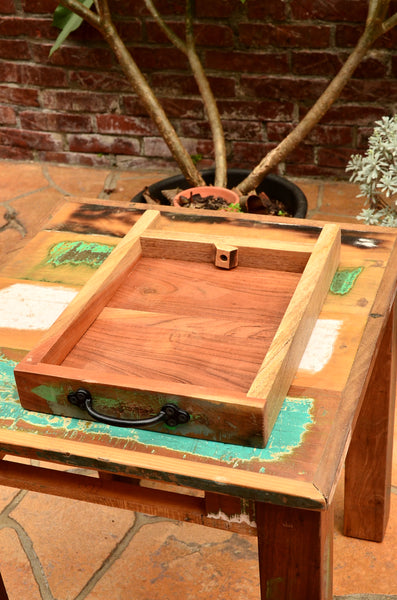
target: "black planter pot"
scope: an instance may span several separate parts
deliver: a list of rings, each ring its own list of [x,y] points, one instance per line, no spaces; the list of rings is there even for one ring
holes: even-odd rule
[[[258,192],[264,191],[269,197],[277,199],[283,202],[287,208],[289,213],[298,218],[305,218],[307,213],[307,200],[304,194],[297,185],[284,178],[274,174],[268,174],[257,188]],[[179,188],[184,189],[192,187],[181,174],[158,181],[149,187],[150,194],[157,199],[161,201],[161,204],[170,204],[161,193],[162,190]],[[251,171],[243,169],[228,169],[228,187],[232,188],[239,184]],[[214,169],[210,169],[200,172],[205,182],[210,185],[214,183]],[[142,191],[133,198],[131,202],[141,203],[145,203]]]

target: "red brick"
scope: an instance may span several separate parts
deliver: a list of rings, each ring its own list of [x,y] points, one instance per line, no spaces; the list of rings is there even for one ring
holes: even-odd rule
[[[204,115],[203,105],[201,100],[186,99],[180,98],[164,98],[158,95],[158,98],[168,117],[172,118],[189,119],[193,118],[202,119]],[[139,116],[147,116],[147,112],[137,97],[131,96],[123,97],[123,113],[128,115]]]
[[[247,72],[266,73],[276,73],[280,74],[287,73],[289,69],[288,62],[288,57],[286,53],[279,52],[275,53],[271,52],[267,53],[250,53],[236,52],[232,53],[219,51],[206,51],[205,66],[208,68],[243,73]]]
[[[185,4],[179,0],[161,0],[161,5],[159,2],[159,11],[163,16],[170,15],[185,15]],[[148,12],[143,2],[128,2],[128,12],[129,16],[135,16],[148,15]],[[125,17],[125,7],[126,5],[125,0],[112,0],[112,13],[117,16],[117,15]]]
[[[31,44],[33,60],[37,63],[48,63],[60,66],[85,67],[89,67],[95,69],[106,70],[114,66],[114,59],[113,54],[110,49],[100,48],[92,48],[81,46],[69,46],[63,45],[50,57],[48,57],[53,44]]]
[[[353,128],[348,126],[336,126],[317,125],[305,140],[305,144],[310,145],[333,146],[331,147],[346,146],[352,144],[353,140]],[[292,130],[292,126],[288,124],[278,123],[267,123],[267,129],[269,140],[276,141],[280,141]]]
[[[221,18],[225,19],[233,14],[234,11],[240,8],[239,3],[231,2],[228,0],[211,0],[206,2],[201,1],[196,3],[196,16],[199,18],[206,18],[210,17]]]
[[[24,9],[25,13],[46,13],[53,14],[56,7],[56,5],[54,9],[54,4],[53,0],[24,0]]]
[[[50,113],[43,111],[25,111],[20,114],[21,125],[23,129],[41,131],[51,131],[74,132],[88,131],[92,129],[92,121],[90,116],[86,115],[81,115],[62,113]]]
[[[14,109],[10,107],[6,106],[0,106],[0,123],[3,125],[15,125],[16,123],[16,115]]]
[[[299,75],[309,75],[332,76],[336,74],[340,69],[347,57],[345,54],[334,53],[328,52],[296,51],[292,53],[292,72]]]
[[[33,85],[41,87],[66,87],[68,84],[66,73],[61,69],[53,67],[37,66],[29,64],[15,63],[4,63],[0,63],[0,80],[8,83],[12,82],[24,85]]]
[[[314,157],[313,148],[303,143],[301,143],[287,156],[284,162],[287,164],[291,163],[298,164],[312,164],[314,161]]]
[[[139,155],[140,147],[139,142],[134,139],[101,135],[74,135],[68,137],[69,148],[73,152],[96,153],[135,155]]]
[[[142,23],[136,19],[129,19],[127,20],[117,21],[116,24],[118,32],[121,38],[129,43],[133,42],[140,42],[143,38],[143,34]],[[128,7],[128,11],[130,12],[131,2]]]
[[[263,132],[261,123],[252,121],[233,121],[223,120],[223,127],[226,140],[243,140],[250,139],[260,141],[263,139]],[[184,137],[197,138],[213,138],[207,121],[185,120],[180,123],[179,130]]]
[[[250,19],[267,20],[276,20],[280,21],[285,19],[285,13],[286,3],[282,0],[272,0],[271,2],[267,1],[259,0],[249,0],[246,4],[247,15]]]
[[[218,102],[218,105],[222,118],[227,119],[258,120],[266,121],[270,119],[283,121],[292,119],[293,115],[294,105],[292,102],[278,102],[271,100],[257,101],[225,100]]]
[[[194,25],[194,32],[195,42],[197,46],[231,47],[234,41],[232,29],[225,25],[208,23],[204,24],[199,23]],[[169,43],[168,37],[165,35],[156,22],[152,21],[147,23],[147,40],[151,43],[156,43],[160,44]],[[167,24],[183,41],[185,37],[185,27],[184,22],[167,22]]]
[[[0,39],[0,58],[4,59],[21,60],[29,60],[30,56],[29,47],[27,42],[23,40],[10,40]]]
[[[135,47],[133,48],[129,48],[133,57],[141,70],[154,70],[171,69],[175,70],[188,68],[188,62],[186,56],[174,47],[161,48],[161,51],[155,48],[143,47]]]
[[[154,90],[163,95],[178,96],[178,97],[187,95],[190,96],[199,94],[197,86],[193,76],[189,75],[184,75],[165,73],[156,73],[151,75],[151,81]],[[216,98],[226,98],[235,96],[235,81],[233,77],[217,77],[209,76],[208,78],[212,91]]]
[[[27,36],[31,38],[38,39],[43,37],[46,38],[52,38],[51,31],[54,31],[50,19],[31,18],[25,17],[17,17],[13,16],[11,17],[2,17],[0,21],[0,35],[6,37]]]
[[[15,8],[14,1],[12,0],[0,0],[0,14],[11,14],[15,13]]]
[[[330,41],[331,28],[326,26],[306,25],[292,25],[286,24],[278,25],[270,24],[242,23],[239,27],[239,37],[241,42],[251,48],[264,48],[270,46],[277,46],[281,48],[293,47],[310,48],[328,48]]]
[[[338,72],[346,60],[348,55],[344,53],[318,52],[303,51],[294,51],[292,54],[292,68],[293,72],[299,75],[310,75],[333,76]],[[388,71],[388,56],[382,53],[375,56],[369,56],[362,61],[354,73],[353,78],[382,78],[386,76]]]
[[[105,115],[98,115],[96,119],[98,130],[101,133],[140,135],[150,135],[154,133],[156,129],[154,125],[149,118],[144,118],[132,117],[121,115],[111,115],[107,114]]]
[[[267,136],[269,141],[274,142],[280,142],[292,131],[293,127],[292,123],[278,122],[267,122],[266,125]]]
[[[19,105],[24,106],[39,106],[38,91],[39,90],[21,87],[1,86],[0,84],[0,102],[6,103],[10,103]]]
[[[115,112],[119,110],[120,104],[120,96],[113,94],[104,94],[84,92],[69,90],[42,90],[41,95],[43,108],[54,110],[92,113],[93,107],[95,107],[95,113],[110,112]]]
[[[352,148],[320,148],[318,151],[318,155],[317,162],[319,166],[336,167],[341,168],[345,168],[349,160],[352,153]]]
[[[347,177],[346,173],[344,168],[337,168],[333,167],[319,166],[315,164],[303,164],[287,163],[285,169],[285,175],[291,177],[325,177],[342,179],[346,179]]]
[[[365,0],[351,0],[348,2],[344,0],[320,1],[316,0],[290,0],[290,6],[292,17],[296,19],[303,19],[314,20],[319,19],[327,21],[346,21],[363,23],[366,19],[368,4]]]
[[[310,100],[318,98],[325,89],[329,82],[327,78],[306,78],[286,75],[281,77],[271,76],[255,76],[243,75],[241,78],[241,89],[244,94],[249,97],[270,98],[284,100],[292,99],[297,101],[302,100]]]
[[[94,167],[100,167],[109,168],[113,166],[113,159],[107,155],[89,154],[65,152],[39,151],[37,155],[38,160],[42,161],[75,165]]]
[[[70,81],[73,86],[77,86],[81,89],[92,91],[109,92],[116,92],[131,91],[131,87],[129,83],[122,73],[114,72],[108,72],[102,73],[98,71],[82,71],[78,70],[70,73]]]
[[[357,130],[357,143],[356,141],[357,148],[364,148],[366,149],[368,145],[368,138],[372,135],[374,127],[358,127]]]
[[[356,102],[358,98],[363,102],[368,103],[383,103],[385,107],[397,97],[397,81],[394,79],[389,80],[385,79],[372,79],[368,80],[358,79],[351,79],[344,88],[340,96],[340,100]]]
[[[143,154],[148,157],[170,157],[171,155],[169,149],[161,137],[145,137],[143,141]],[[182,143],[190,154],[197,154],[199,153],[203,154],[212,147],[212,143],[207,140],[201,140],[181,138]]]
[[[352,124],[363,126],[370,126],[375,121],[381,118],[384,114],[384,107],[380,108],[375,106],[361,105],[335,106],[335,105],[328,110],[328,111],[321,120],[322,123],[345,124]]]
[[[15,146],[15,147],[7,145],[3,146],[0,141],[0,159],[14,160],[19,161],[27,161],[34,160],[35,156],[33,150],[29,148],[23,148]],[[0,137],[1,135],[1,128],[0,130]]]
[[[230,166],[241,166],[241,168],[252,168],[271,150],[276,146],[274,144],[242,141],[232,143],[232,156],[230,160]]]
[[[62,140],[59,135],[51,133],[52,134],[5,128],[0,129],[0,144],[15,147],[15,146],[24,148],[48,150],[56,150],[62,148]]]

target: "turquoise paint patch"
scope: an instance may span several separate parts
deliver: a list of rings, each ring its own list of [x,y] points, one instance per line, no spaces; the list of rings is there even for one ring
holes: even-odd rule
[[[8,359],[3,355],[0,354],[0,401],[10,401],[19,402],[18,395],[16,388],[14,376],[14,369],[17,363],[14,361]]]
[[[153,432],[149,430],[126,429],[74,418],[43,414],[25,410],[20,405],[14,381],[13,370],[17,363],[0,356],[0,413],[3,419],[10,419],[14,423],[9,425],[9,429],[23,429],[23,422],[38,430],[52,428],[62,430],[66,438],[73,439],[83,432],[99,438],[109,437],[109,444],[116,443],[118,447],[130,445],[131,441],[141,445],[151,447],[153,454],[158,448],[177,452],[182,455],[197,455],[231,464],[235,466],[249,461],[272,462],[289,455],[301,445],[305,433],[313,421],[311,414],[314,401],[309,398],[286,398],[278,417],[266,448],[252,448]],[[266,471],[262,465],[261,472]]]
[[[112,245],[89,243],[82,241],[70,241],[68,242],[60,242],[51,247],[48,253],[46,263],[55,267],[66,265],[71,265],[76,266],[84,264],[92,268],[98,268],[109,255],[114,248]]]
[[[357,278],[363,270],[363,267],[359,267],[355,269],[345,270],[338,270],[335,274],[332,282],[330,287],[330,291],[335,294],[341,295],[345,295],[351,290],[354,285]]]

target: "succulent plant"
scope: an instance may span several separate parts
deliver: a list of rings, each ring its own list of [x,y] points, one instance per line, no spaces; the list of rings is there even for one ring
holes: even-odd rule
[[[397,115],[383,117],[375,123],[375,128],[368,141],[368,148],[365,155],[353,155],[347,165],[346,170],[352,172],[350,181],[359,184],[360,194],[356,197],[365,197],[363,209],[357,218],[370,225],[382,225],[392,227],[397,227]]]

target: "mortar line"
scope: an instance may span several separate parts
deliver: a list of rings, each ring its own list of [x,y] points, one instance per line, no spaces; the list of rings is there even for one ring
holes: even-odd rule
[[[127,548],[131,541],[140,530],[146,525],[160,521],[166,521],[170,520],[157,517],[153,517],[139,513],[135,513],[135,520],[132,526],[127,531],[121,539],[115,546],[104,560],[99,568],[93,574],[75,598],[74,600],[84,600],[87,596],[94,588],[101,579],[110,569],[113,565],[122,555]]]

